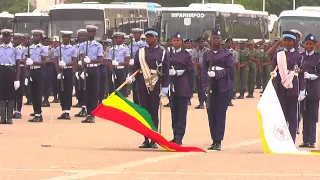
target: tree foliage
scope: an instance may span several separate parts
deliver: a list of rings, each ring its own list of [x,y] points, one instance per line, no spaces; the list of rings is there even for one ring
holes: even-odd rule
[[[0,0],[0,13],[4,11],[6,11],[12,14],[18,13],[27,12],[28,8],[28,0]],[[34,11],[33,10],[33,8],[30,4],[30,12]]]

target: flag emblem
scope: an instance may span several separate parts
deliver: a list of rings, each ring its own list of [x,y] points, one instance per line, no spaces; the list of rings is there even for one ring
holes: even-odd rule
[[[289,132],[287,128],[288,127],[286,127],[283,125],[278,123],[276,124],[275,124],[273,128],[273,132],[276,138],[280,140],[281,141],[287,141],[289,138]]]

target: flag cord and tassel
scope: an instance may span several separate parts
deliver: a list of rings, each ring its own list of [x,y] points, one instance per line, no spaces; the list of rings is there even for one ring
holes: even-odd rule
[[[129,80],[127,80],[119,86],[116,90],[116,91],[120,91],[123,87],[129,83]],[[136,76],[141,70],[139,68],[138,70],[134,72],[131,76],[128,77],[131,78],[132,78]]]

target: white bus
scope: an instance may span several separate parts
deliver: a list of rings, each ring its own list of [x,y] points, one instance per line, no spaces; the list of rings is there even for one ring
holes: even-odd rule
[[[3,11],[5,12],[0,13],[0,29],[11,29],[13,28],[13,24],[14,16],[13,14],[8,14],[10,13]]]
[[[49,18],[48,14],[35,11],[31,13],[16,13],[15,16],[15,30],[16,32],[30,34],[32,30],[36,29],[40,29],[44,31],[47,36],[49,35]]]
[[[320,36],[320,30],[319,32],[320,24],[320,12],[318,11],[314,11],[306,10],[308,11],[300,10],[291,10],[287,11],[283,11],[279,16],[278,22],[276,24],[276,28],[274,28],[271,39],[273,39],[276,37],[281,37],[283,31],[294,29],[299,30],[302,34],[303,35],[302,40],[307,35],[310,33],[319,38]]]
[[[268,30],[268,12],[242,10],[236,9],[238,8],[222,11],[222,8],[200,8],[197,4],[197,8],[189,7],[167,8],[162,8],[162,20],[161,27],[162,36],[163,40],[170,38],[171,35],[176,32],[180,32],[183,38],[194,39],[201,37],[208,38],[211,34],[211,30],[215,28],[220,29],[223,39],[230,37],[232,37],[236,40],[255,39],[253,40],[268,39],[269,35]]]
[[[92,24],[98,26],[97,34],[96,38],[101,38],[103,34],[107,34],[109,38],[112,36],[113,32],[120,31],[130,35],[131,28],[143,28],[143,29],[148,27],[148,14],[147,7],[135,5],[115,4],[83,3],[78,4],[62,4],[56,5],[51,8],[49,13],[51,24],[51,36],[59,36],[61,30],[70,30],[76,32],[79,29],[85,28],[86,25]],[[73,36],[77,36],[74,32]]]

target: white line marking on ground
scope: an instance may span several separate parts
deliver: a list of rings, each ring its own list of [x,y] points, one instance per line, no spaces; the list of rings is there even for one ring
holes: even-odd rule
[[[77,173],[76,174],[60,176],[46,179],[43,180],[64,180],[68,179],[69,180],[73,180],[90,177],[107,174],[115,174],[111,172],[114,171],[121,171],[124,169],[150,164],[156,163],[167,160],[172,159],[184,157],[187,157],[195,155],[202,154],[203,153],[196,153],[192,152],[194,153],[175,153],[172,155],[168,155],[157,157],[152,157],[147,159],[135,161],[118,165],[105,168],[99,170],[95,170]],[[261,140],[257,139],[256,140],[248,141],[235,144],[225,147],[224,150],[232,149],[250,145],[260,142],[260,141]]]

